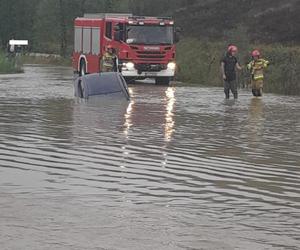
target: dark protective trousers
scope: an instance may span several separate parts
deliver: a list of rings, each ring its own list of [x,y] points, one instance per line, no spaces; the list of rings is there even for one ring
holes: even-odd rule
[[[253,78],[251,82],[252,86],[252,90],[253,96],[259,97],[263,95],[263,91],[264,81],[263,79],[255,80]]]
[[[230,97],[230,90],[234,96],[235,100],[236,99],[238,98],[237,81],[235,80],[231,81],[224,81],[224,90],[226,98],[227,99],[231,98]]]

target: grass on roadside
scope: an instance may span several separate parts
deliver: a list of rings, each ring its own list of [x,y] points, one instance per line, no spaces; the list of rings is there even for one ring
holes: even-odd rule
[[[21,64],[17,63],[16,62],[17,59],[15,58],[9,58],[4,54],[6,53],[0,52],[0,74],[8,74],[19,73],[23,73],[23,69]]]

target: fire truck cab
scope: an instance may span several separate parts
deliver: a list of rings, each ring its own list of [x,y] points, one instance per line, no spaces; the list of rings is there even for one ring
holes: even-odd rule
[[[74,40],[73,63],[74,71],[81,75],[101,72],[102,59],[107,47],[112,47],[115,52],[116,62],[116,67],[122,74],[127,81],[133,81],[137,79],[154,78],[157,84],[169,84],[170,80],[175,76],[176,68],[176,50],[175,43],[178,37],[174,26],[174,21],[170,18],[146,17],[134,16],[131,14],[86,14],[84,17],[76,18],[74,24]]]

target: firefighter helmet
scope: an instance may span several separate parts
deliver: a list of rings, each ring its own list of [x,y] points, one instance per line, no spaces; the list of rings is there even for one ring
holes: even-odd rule
[[[252,57],[260,57],[261,54],[259,50],[255,50],[251,53]]]
[[[238,50],[237,46],[233,45],[230,45],[228,48],[228,52],[230,53],[235,52],[239,51]]]

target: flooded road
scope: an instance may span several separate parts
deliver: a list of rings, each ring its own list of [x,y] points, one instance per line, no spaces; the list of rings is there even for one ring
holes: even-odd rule
[[[265,249],[299,249],[300,237],[300,98],[267,95],[262,99],[253,99],[249,91],[241,91],[239,101],[225,101],[222,88],[176,87],[162,87],[139,84],[129,87],[133,97],[130,103],[123,99],[113,97],[93,98],[87,102],[73,99],[72,71],[66,68],[27,66],[23,75],[0,76],[0,242],[1,250],[21,249],[30,250],[50,249],[95,250],[209,249],[213,250],[226,249],[256,250]]]

